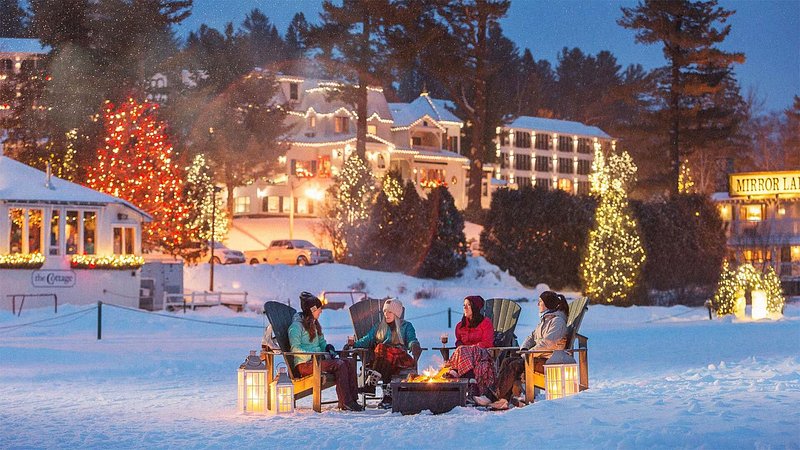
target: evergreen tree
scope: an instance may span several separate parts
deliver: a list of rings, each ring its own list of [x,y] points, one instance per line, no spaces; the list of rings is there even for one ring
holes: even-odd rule
[[[741,101],[738,92],[738,86],[732,76],[732,64],[744,62],[744,54],[722,51],[716,46],[723,42],[730,32],[730,24],[717,29],[717,24],[724,24],[734,12],[718,7],[717,0],[700,1],[682,0],[672,1],[640,0],[635,8],[621,7],[623,17],[617,21],[623,27],[636,30],[636,42],[647,44],[661,43],[668,65],[658,72],[659,89],[654,93],[662,98],[661,120],[669,124],[668,128],[671,170],[670,178],[671,192],[677,193],[681,161],[694,150],[701,147],[710,147],[712,142],[721,140],[734,134],[740,117]]]
[[[446,187],[440,186],[432,190],[426,202],[429,210],[428,214],[429,218],[428,226],[433,232],[427,247],[425,258],[417,274],[418,277],[440,279],[454,276],[466,266],[466,238],[464,232],[464,219],[461,213],[456,208],[454,199]]]
[[[594,170],[592,177],[592,192],[599,197],[599,202],[595,215],[595,223],[589,234],[588,244],[582,264],[582,275],[585,293],[593,302],[627,306],[633,303],[633,292],[638,286],[645,257],[637,222],[628,203],[627,193],[628,187],[633,181],[636,168],[628,154],[612,155],[606,160],[599,150],[595,153]]]
[[[20,4],[19,0],[0,0],[0,38],[4,37],[9,38],[22,38],[27,36],[27,14]]]
[[[158,105],[149,103],[142,103],[130,99],[118,106],[108,101],[103,111],[103,123],[105,130],[105,145],[97,151],[97,159],[86,171],[87,175],[85,184],[93,189],[110,194],[130,202],[152,216],[152,222],[143,224],[143,247],[148,250],[162,248],[171,253],[182,247],[187,240],[188,206],[182,197],[185,180],[183,171],[173,151],[169,138],[165,132],[165,124],[158,118]]]
[[[265,14],[258,9],[253,9],[246,17],[242,25],[243,37],[242,35],[244,52],[252,57],[251,67],[260,67],[269,66],[284,58],[284,43],[277,31],[276,27],[271,23]]]
[[[206,242],[212,240],[211,230],[213,221],[213,240],[217,242],[223,241],[227,235],[229,224],[229,217],[224,207],[222,200],[216,193],[211,170],[206,163],[204,155],[200,154],[194,156],[192,163],[186,170],[186,182],[183,189],[183,198],[191,208],[188,212],[187,223],[187,233],[191,233],[188,242]]]
[[[370,170],[365,161],[354,152],[345,162],[339,174],[329,190],[324,211],[325,219],[323,223],[323,227],[329,236],[333,245],[335,258],[339,261],[358,264],[357,258],[359,253],[358,247],[364,237],[363,232],[369,221],[369,213],[372,207],[376,190],[375,181]]]
[[[404,273],[411,275],[418,275],[427,255],[435,230],[429,226],[429,209],[425,201],[419,196],[415,184],[409,179],[403,187],[402,198],[398,206],[397,218],[399,217],[398,225],[400,225],[399,238],[392,244],[395,251],[396,267],[401,268]]]

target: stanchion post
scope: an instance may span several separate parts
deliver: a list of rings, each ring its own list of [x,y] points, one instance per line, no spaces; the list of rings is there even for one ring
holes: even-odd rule
[[[98,300],[97,305],[97,312],[98,310],[97,319],[97,340],[101,340],[102,334],[102,302]]]
[[[54,300],[54,304],[55,314],[57,314],[58,303],[57,296],[56,294],[53,294]]]
[[[452,322],[451,318],[452,314],[452,310],[449,306],[447,311],[448,315],[448,328],[452,328]]]

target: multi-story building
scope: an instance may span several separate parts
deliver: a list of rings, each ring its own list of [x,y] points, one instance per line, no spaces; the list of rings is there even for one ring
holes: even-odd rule
[[[356,113],[352,106],[330,97],[330,90],[338,87],[337,83],[299,77],[279,76],[278,103],[290,105],[290,110],[287,120],[293,127],[288,139],[290,146],[285,156],[279,159],[286,169],[275,178],[257,180],[252,185],[236,188],[234,192],[234,216],[262,216],[291,214],[317,216],[325,190],[330,186],[346,160],[356,148]],[[404,180],[412,180],[423,197],[433,187],[443,185],[448,187],[459,208],[466,207],[465,178],[468,159],[460,155],[460,133],[463,123],[449,109],[446,101],[431,98],[425,92],[411,103],[388,103],[381,88],[368,87],[368,104],[366,157],[374,175],[380,180],[390,169],[399,171]]]
[[[0,38],[0,86],[4,86],[10,83],[15,83],[16,78],[19,74],[30,72],[38,68],[41,60],[45,57],[48,52],[48,48],[42,45],[38,39],[10,38]],[[12,107],[12,99],[0,99],[0,117],[7,113]]]
[[[793,171],[748,173],[729,174],[729,192],[720,192],[713,194],[712,198],[717,204],[726,228],[729,256],[737,262],[750,263],[757,267],[772,266],[783,281],[786,294],[800,295],[800,170]]]
[[[515,187],[534,186],[541,186],[547,189],[557,188],[576,194],[589,194],[589,176],[596,148],[614,149],[616,142],[613,138],[600,129],[577,122],[536,117],[521,116],[506,126],[497,128],[496,153],[498,161],[494,166],[493,184]],[[491,194],[491,186],[485,186],[484,193]],[[484,182],[491,183],[492,179]]]

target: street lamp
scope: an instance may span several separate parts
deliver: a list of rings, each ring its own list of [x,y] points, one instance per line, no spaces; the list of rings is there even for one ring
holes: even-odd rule
[[[216,208],[216,195],[223,189],[217,186],[213,186],[212,193],[212,206],[211,225],[210,248],[210,282],[209,291],[213,293],[214,287],[214,256],[215,234]]]

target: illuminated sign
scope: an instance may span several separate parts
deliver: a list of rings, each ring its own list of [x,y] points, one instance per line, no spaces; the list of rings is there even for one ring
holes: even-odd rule
[[[772,195],[789,194],[800,195],[800,171],[783,171],[781,172],[766,172],[733,174],[729,175],[729,193],[731,197],[744,196]]]

